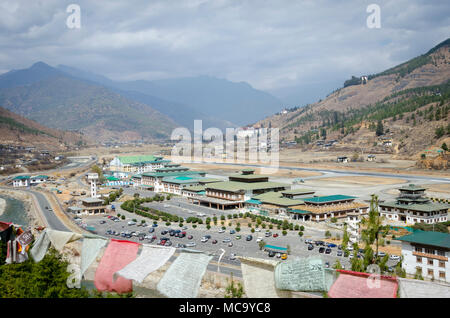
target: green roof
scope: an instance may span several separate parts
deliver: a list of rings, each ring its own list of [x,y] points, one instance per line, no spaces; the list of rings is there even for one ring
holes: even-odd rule
[[[417,186],[413,184],[409,184],[408,186],[404,186],[398,189],[401,190],[418,191],[426,190],[426,188]]]
[[[255,196],[251,199],[255,199],[260,201],[264,203],[276,205],[281,206],[293,206],[303,204],[303,200],[299,199],[295,199],[287,198],[282,196],[282,192],[268,192]]]
[[[314,190],[306,189],[290,189],[292,190],[288,190],[282,191],[283,194],[287,194],[298,195],[304,194],[315,193],[315,191]]]
[[[253,179],[268,178],[268,176],[267,175],[253,174],[233,174],[228,177],[233,178],[247,179],[249,180]]]
[[[205,190],[205,186],[203,185],[200,185],[196,186],[190,186],[183,189],[186,190],[194,192],[200,192]]]
[[[221,182],[217,182],[210,184],[208,184],[206,188],[209,189],[222,191],[235,192],[245,191],[260,190],[264,190],[278,188],[287,188],[291,186],[283,183],[271,182],[257,182],[249,183],[233,181],[223,181]]]
[[[262,202],[258,200],[252,199],[245,201],[245,203],[254,204],[260,205]]]
[[[108,176],[106,179],[110,181],[118,181],[121,179],[112,176]]]
[[[450,249],[450,234],[446,233],[439,232],[425,231],[417,231],[413,233],[405,236],[403,236],[396,239],[398,240],[406,242],[416,243],[433,246],[439,247],[443,247],[449,249]]]
[[[142,163],[161,162],[171,162],[167,160],[162,160],[162,157],[157,157],[153,155],[138,155],[136,156],[120,156],[118,157],[122,164],[132,164],[130,165]]]
[[[205,172],[201,171],[179,171],[177,172],[149,172],[141,174],[144,176],[159,177],[177,176],[194,175],[206,174]]]
[[[47,179],[49,178],[49,176],[43,175],[39,175],[37,176],[33,176],[32,178]]]
[[[12,179],[17,180],[29,179],[31,177],[29,176],[17,176]]]
[[[282,251],[287,251],[287,248],[281,247],[270,245],[265,245],[264,248],[277,250]]]
[[[158,168],[154,170],[158,172],[165,171],[185,171],[189,170],[189,168],[183,167],[179,166],[181,167],[168,167]]]
[[[288,212],[292,213],[301,214],[312,214],[310,213],[312,212],[303,210],[297,209],[288,209]]]
[[[307,203],[323,203],[340,201],[345,200],[356,199],[356,197],[344,195],[332,195],[328,196],[320,196],[309,198],[302,199]]]

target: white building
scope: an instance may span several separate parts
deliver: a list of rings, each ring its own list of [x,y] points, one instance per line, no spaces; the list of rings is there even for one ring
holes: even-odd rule
[[[450,247],[450,234],[438,232],[422,231],[418,231],[411,234],[396,239],[402,242],[402,253],[403,259],[402,266],[408,275],[413,276],[419,274],[425,279],[432,279],[445,282],[450,284],[450,267],[448,262]]]
[[[156,156],[150,155],[141,155],[139,156],[119,156],[114,158],[109,164],[109,170],[112,171],[134,173],[142,173],[155,171],[155,169],[162,168],[171,162],[168,160],[164,160],[163,157]]]
[[[13,187],[26,187],[30,186],[30,176],[17,176],[13,178]]]

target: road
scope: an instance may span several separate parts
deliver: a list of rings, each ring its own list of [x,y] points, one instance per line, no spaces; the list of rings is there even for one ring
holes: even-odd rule
[[[432,176],[411,175],[403,174],[386,173],[378,172],[357,171],[347,170],[344,171],[340,170],[325,169],[313,168],[305,168],[285,166],[280,166],[279,169],[288,170],[319,172],[325,174],[333,174],[337,176],[371,176],[378,177],[393,178],[413,180],[420,180],[436,182],[450,182],[450,178],[443,178]],[[230,163],[216,162],[211,162],[211,164],[218,165],[223,165],[242,166],[260,168],[273,168],[269,165],[259,165]],[[327,176],[321,176],[306,177],[302,179],[322,178]]]

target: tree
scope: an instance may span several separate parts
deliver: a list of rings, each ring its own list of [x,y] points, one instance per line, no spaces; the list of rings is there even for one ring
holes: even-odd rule
[[[233,274],[231,271],[231,276],[228,284],[225,291],[225,295],[224,298],[242,298],[244,292],[242,284],[239,282],[237,282],[237,286],[235,286],[235,282],[233,278]]]
[[[448,147],[445,142],[444,142],[441,147],[441,149],[445,151],[446,153],[448,151]]]
[[[361,235],[362,239],[367,245],[372,245],[375,241],[376,247],[376,255],[378,255],[378,250],[380,238],[380,235],[387,234],[389,227],[382,225],[382,218],[378,211],[378,198],[376,195],[372,195],[368,217],[361,220],[362,225],[367,227],[361,231]]]
[[[267,243],[263,240],[261,240],[258,244],[258,245],[261,251],[263,249],[266,244]]]
[[[331,233],[328,229],[325,233],[325,237],[327,238],[331,237]]]
[[[376,136],[380,136],[384,134],[384,128],[381,120],[378,120],[377,126],[376,129]]]

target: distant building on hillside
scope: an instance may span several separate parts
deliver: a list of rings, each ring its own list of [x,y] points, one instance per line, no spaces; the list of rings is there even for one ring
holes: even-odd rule
[[[346,156],[339,156],[341,157],[337,157],[337,162],[340,163],[347,163],[349,162],[349,158]]]

